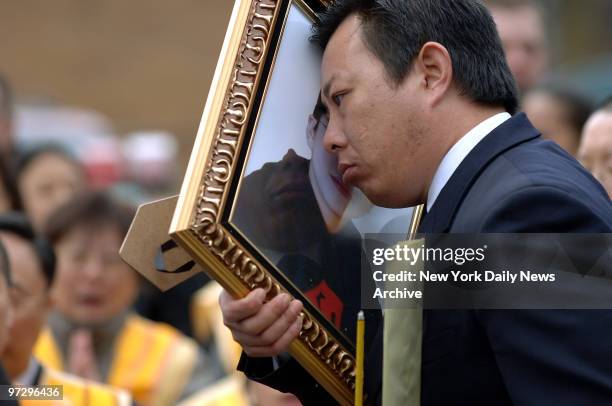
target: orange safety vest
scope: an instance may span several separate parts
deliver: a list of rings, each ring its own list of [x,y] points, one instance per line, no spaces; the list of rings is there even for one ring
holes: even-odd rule
[[[175,405],[190,378],[198,358],[197,344],[192,340],[168,325],[147,320],[132,313],[126,319],[124,325],[115,340],[115,350],[106,383],[115,387],[126,389],[138,404],[148,406],[168,406]],[[35,347],[34,354],[41,363],[57,370],[65,370],[64,360],[50,329],[46,329],[40,336]]]
[[[62,400],[19,400],[20,406],[36,406],[40,405],[57,406],[128,406],[132,404],[131,398],[128,392],[105,385],[90,381],[68,374],[56,371],[43,367],[41,377],[37,385],[58,385],[62,386]]]

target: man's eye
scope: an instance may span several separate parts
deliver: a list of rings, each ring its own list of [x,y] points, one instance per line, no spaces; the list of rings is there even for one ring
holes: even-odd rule
[[[344,98],[344,94],[337,94],[339,95],[334,95],[333,98],[334,103],[338,106],[340,106],[343,98]]]

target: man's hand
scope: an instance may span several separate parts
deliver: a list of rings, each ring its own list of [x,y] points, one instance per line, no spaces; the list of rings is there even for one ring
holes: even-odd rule
[[[286,351],[291,341],[297,337],[302,325],[302,318],[300,314],[303,306],[300,301],[291,298],[288,294],[284,293],[277,296],[271,301],[264,303],[265,293],[264,289],[258,288],[251,292],[245,297],[241,299],[234,299],[224,290],[219,297],[219,301],[225,325],[231,330],[234,340],[240,344],[246,354],[252,357],[272,357]]]

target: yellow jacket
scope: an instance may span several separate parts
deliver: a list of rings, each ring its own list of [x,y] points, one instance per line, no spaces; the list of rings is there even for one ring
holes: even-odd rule
[[[131,398],[128,392],[105,385],[85,380],[75,376],[42,367],[42,371],[39,379],[36,385],[61,385],[63,389],[63,400],[22,400],[18,402],[22,406],[36,406],[40,405],[59,406],[128,406],[132,404]]]
[[[152,406],[166,406],[175,405],[190,378],[198,358],[197,344],[170,326],[150,321],[131,313],[126,319],[121,331],[115,339],[115,349],[106,383],[112,386],[125,389],[131,393],[133,398],[139,405]],[[46,329],[40,336],[35,347],[34,353],[41,363],[56,370],[65,370],[63,357],[50,329]]]

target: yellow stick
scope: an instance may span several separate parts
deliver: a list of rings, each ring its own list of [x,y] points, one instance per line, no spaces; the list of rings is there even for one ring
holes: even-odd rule
[[[364,372],[364,345],[365,323],[364,314],[361,309],[358,313],[357,322],[356,353],[356,371],[355,394],[355,406],[363,406],[363,394]]]

